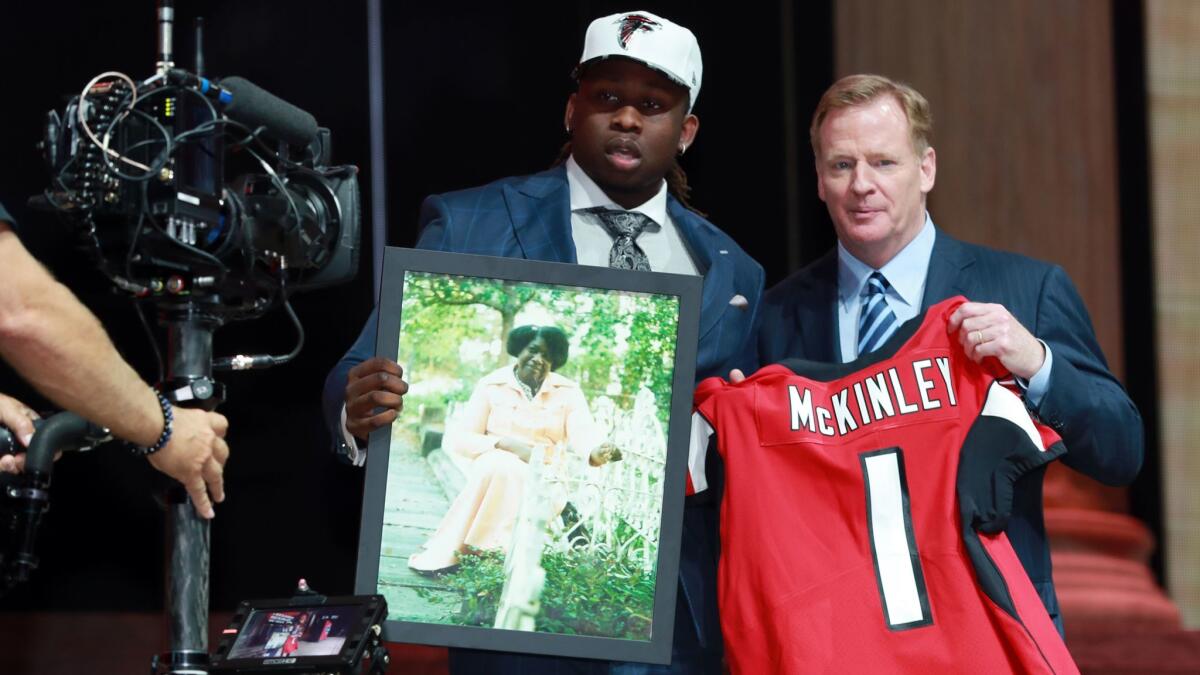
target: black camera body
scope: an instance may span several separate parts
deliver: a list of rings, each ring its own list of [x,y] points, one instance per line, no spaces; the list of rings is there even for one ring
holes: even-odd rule
[[[41,150],[52,174],[52,186],[35,203],[64,215],[102,271],[120,288],[142,298],[203,297],[207,310],[236,319],[260,314],[289,292],[349,282],[358,271],[361,207],[356,166],[330,166],[330,133],[302,111],[239,78],[227,78],[228,87],[172,67],[139,84],[115,72],[97,77],[60,112],[49,111]]]
[[[41,149],[51,174],[51,185],[30,204],[62,216],[102,273],[133,300],[158,358],[160,393],[174,405],[212,410],[223,400],[223,388],[212,378],[213,371],[272,367],[292,360],[304,346],[304,327],[289,301],[291,292],[349,282],[358,270],[361,209],[356,167],[331,165],[330,133],[309,114],[237,76],[214,82],[203,77],[202,22],[197,19],[195,73],[174,67],[174,0],[156,0],[157,47],[156,73],[139,82],[119,71],[99,73],[60,109],[47,112]],[[172,673],[207,672],[209,524],[196,514],[183,487],[173,482],[164,495],[171,552],[167,565],[167,609],[172,648],[161,662]],[[381,597],[362,606],[351,601],[305,615],[303,624],[287,610],[270,611],[258,636],[280,637],[274,627],[289,622],[301,630],[287,646],[317,642],[319,672],[342,672],[368,649],[378,649],[380,612],[387,613]],[[241,355],[213,360],[213,331],[230,321],[255,318],[281,306],[297,329],[295,348],[283,355]],[[30,488],[8,496],[22,501],[15,527],[33,533],[48,501],[48,468],[44,477],[32,470]],[[30,534],[14,557],[16,572],[0,574],[4,588],[24,579],[37,563]],[[165,333],[168,354],[164,359],[142,307],[153,304]],[[331,657],[323,651],[344,639],[347,651]],[[273,657],[296,663],[300,656]],[[160,670],[156,655],[151,672]]]

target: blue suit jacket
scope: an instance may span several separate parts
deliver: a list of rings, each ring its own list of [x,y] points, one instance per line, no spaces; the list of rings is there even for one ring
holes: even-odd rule
[[[507,178],[479,187],[428,197],[421,207],[420,222],[423,228],[416,248],[557,262],[578,262],[571,232],[569,190],[565,169],[561,166],[533,175]],[[753,327],[763,288],[763,270],[731,238],[707,221],[668,196],[668,210],[703,277],[696,378],[727,374],[731,368],[753,369],[755,349]],[[680,602],[686,602],[701,643],[708,649],[720,649],[720,629],[717,617],[716,568],[718,551],[716,506],[708,503],[689,503],[685,510],[680,573],[682,591]],[[376,316],[373,312],[358,340],[325,380],[324,409],[329,429],[338,430],[348,369],[374,355]],[[730,300],[739,293],[749,302],[744,309],[730,305]],[[676,625],[677,637],[688,627]]]
[[[1143,456],[1143,430],[1139,413],[1118,381],[1109,371],[1083,301],[1063,268],[1018,255],[961,242],[938,230],[930,262],[922,304],[922,314],[931,305],[959,294],[970,300],[1002,304],[1035,336],[1047,342],[1054,354],[1048,390],[1042,402],[1033,412],[1062,436],[1068,451],[1063,460],[1067,465],[1107,485],[1121,485],[1131,482],[1140,468]],[[838,361],[840,355],[837,312],[837,248],[769,290],[764,298],[758,342],[760,361],[766,364],[793,357],[817,361]],[[1051,567],[1042,514],[1042,487],[1044,469],[1022,479],[1015,489],[1013,513],[1006,534],[1056,623],[1060,620],[1051,577]]]

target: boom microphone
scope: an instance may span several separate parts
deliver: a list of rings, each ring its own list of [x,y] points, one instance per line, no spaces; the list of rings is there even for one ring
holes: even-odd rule
[[[318,123],[311,114],[281,99],[243,78],[234,76],[222,79],[219,85],[231,95],[231,99],[224,109],[229,117],[252,128],[263,127],[273,136],[297,147],[307,146],[318,134]]]

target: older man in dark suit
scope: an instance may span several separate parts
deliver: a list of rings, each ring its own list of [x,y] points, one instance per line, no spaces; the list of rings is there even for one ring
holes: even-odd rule
[[[930,305],[959,294],[969,299],[951,318],[950,327],[973,359],[996,357],[1018,379],[1028,408],[1062,436],[1068,449],[1065,464],[1110,486],[1130,483],[1140,468],[1143,452],[1143,431],[1138,411],[1108,369],[1083,302],[1062,267],[958,241],[935,228],[925,206],[936,177],[936,154],[930,143],[932,121],[927,100],[913,88],[875,75],[854,75],[838,81],[822,96],[810,128],[821,200],[825,201],[837,233],[838,247],[770,290],[765,296],[758,342],[760,361],[765,364],[788,358],[848,362],[879,347],[901,322],[922,315]],[[1061,633],[1041,508],[1042,469],[1018,482],[1007,535]]]
[[[686,179],[676,160],[695,140],[700,120],[691,112],[701,85],[701,58],[694,35],[685,28],[648,12],[618,14],[598,19],[589,26],[577,73],[579,88],[568,99],[563,123],[571,139],[565,163],[539,174],[508,178],[484,186],[429,197],[422,206],[418,248],[539,260],[701,275],[703,280],[696,379],[754,366],[753,325],[763,286],[763,271],[731,238],[688,207]],[[685,510],[679,593],[672,664],[665,667],[455,650],[450,654],[453,673],[720,673],[722,646],[716,601],[716,510],[712,504],[689,504]],[[374,357],[376,317],[373,313],[357,342],[327,378],[324,397],[327,420],[347,456],[359,464],[363,453],[356,446],[374,429],[394,421],[407,388],[397,363]]]

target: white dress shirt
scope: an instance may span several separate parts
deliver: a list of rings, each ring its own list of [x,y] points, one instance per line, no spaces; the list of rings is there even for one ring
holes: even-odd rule
[[[601,222],[599,216],[584,210],[596,207],[633,211],[643,214],[653,221],[636,239],[636,243],[646,255],[652,271],[696,275],[698,270],[677,227],[667,212],[667,187],[665,179],[658,192],[644,203],[631,209],[625,209],[616,203],[585,173],[572,156],[565,162],[570,195],[571,223],[572,236],[576,249],[578,263],[596,266],[607,266],[613,239]]]

